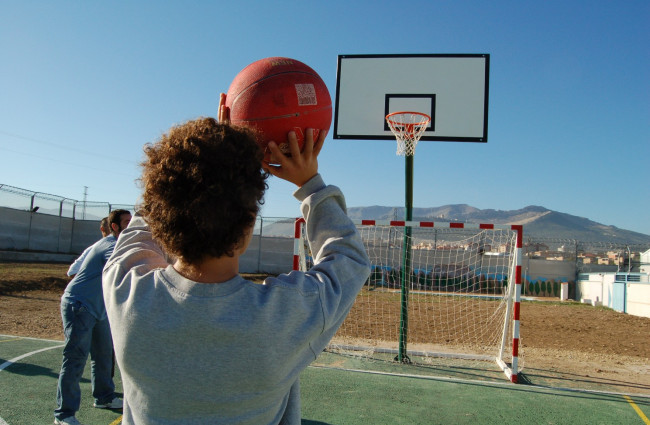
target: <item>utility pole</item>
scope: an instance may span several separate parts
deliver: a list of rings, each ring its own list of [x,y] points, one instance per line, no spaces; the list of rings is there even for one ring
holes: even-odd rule
[[[86,218],[86,205],[87,199],[88,187],[84,185],[83,205],[82,212],[82,219],[85,220]]]

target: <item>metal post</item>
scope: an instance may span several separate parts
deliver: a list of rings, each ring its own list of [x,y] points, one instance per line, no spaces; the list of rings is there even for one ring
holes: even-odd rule
[[[397,360],[401,363],[411,363],[407,353],[408,319],[408,313],[409,283],[412,272],[411,245],[411,240],[412,230],[410,226],[405,226],[404,231],[403,256],[403,260],[401,276],[401,311],[400,326],[399,347]],[[405,221],[412,221],[413,197],[413,155],[405,155]]]
[[[34,199],[36,194],[34,193],[31,197],[29,211],[30,209],[30,216],[28,232],[27,249],[30,250],[31,238],[32,223],[34,212]]]
[[[74,233],[76,217],[76,204],[77,206],[76,200],[73,204],[72,213],[72,220],[70,234],[70,242],[68,252],[71,253],[72,251],[72,246],[74,237]]]
[[[57,233],[57,252],[61,252],[61,245],[60,247],[61,241],[61,237],[62,219],[63,203],[65,199],[64,197],[63,200],[60,201],[59,210],[58,230]]]
[[[628,254],[628,274],[631,273],[631,264],[632,260],[631,255],[631,251],[629,245],[626,245],[627,250]]]
[[[86,218],[86,205],[87,201],[88,187],[86,186],[84,186],[83,208],[82,219],[83,220],[87,219]]]

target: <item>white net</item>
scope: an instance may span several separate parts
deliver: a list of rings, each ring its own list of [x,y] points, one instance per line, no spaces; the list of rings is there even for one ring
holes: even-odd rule
[[[507,228],[497,229],[439,228],[412,228],[412,235],[405,237],[404,226],[373,225],[358,227],[370,258],[372,267],[371,276],[358,296],[349,315],[332,341],[330,350],[364,357],[379,358],[398,353],[402,318],[402,278],[408,290],[407,329],[408,355],[413,362],[428,363],[434,358],[447,357],[461,359],[501,361],[507,364],[512,362],[513,337],[512,302],[514,297],[517,232]],[[404,245],[411,247],[411,262],[409,267],[404,264]],[[517,358],[519,371],[524,364]],[[402,273],[406,267],[411,273]]]
[[[425,114],[414,112],[396,112],[386,116],[386,120],[392,132],[395,136],[397,140],[397,150],[396,154],[400,156],[413,156],[418,142],[426,129],[430,121],[430,117]]]

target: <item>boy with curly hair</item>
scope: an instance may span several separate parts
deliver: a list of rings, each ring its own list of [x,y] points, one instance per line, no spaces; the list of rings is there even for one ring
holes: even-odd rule
[[[326,136],[323,131],[315,142],[312,131],[308,129],[304,150],[300,153],[294,132],[289,133],[291,156],[285,156],[274,142],[268,146],[277,164],[267,164],[252,132],[205,117],[174,127],[155,144],[146,146],[142,180],[144,190],[141,209],[121,236],[104,272],[104,295],[125,393],[123,424],[300,424],[299,375],[326,346],[348,313],[369,272],[369,261],[356,228],[347,216],[344,198],[338,187],[326,186],[318,172],[317,158]],[[238,274],[238,263],[252,237],[255,220],[265,192],[268,173],[298,185],[294,195],[301,203],[315,264],[309,272],[294,272],[267,279],[261,285],[246,280]]]

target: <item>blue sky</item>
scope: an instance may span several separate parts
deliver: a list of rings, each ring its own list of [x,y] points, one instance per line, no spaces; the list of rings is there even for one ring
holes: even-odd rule
[[[218,96],[245,65],[268,56],[284,56],[303,61],[316,70],[335,93],[337,57],[341,54],[453,53],[490,53],[489,142],[483,143],[420,142],[414,160],[414,207],[429,207],[456,204],[505,210],[537,205],[650,235],[650,48],[650,4],[647,0],[605,1],[350,1],[147,1],[4,1],[0,7],[0,183],[80,200],[88,186],[88,201],[135,204],[140,192],[136,182],[144,143],[153,142],[172,125],[200,116],[216,116]],[[349,206],[404,206],[404,159],[395,155],[395,141],[334,140],[329,136],[320,158],[320,170],[327,182],[342,187]],[[262,215],[289,218],[300,214],[290,184],[271,177]]]

